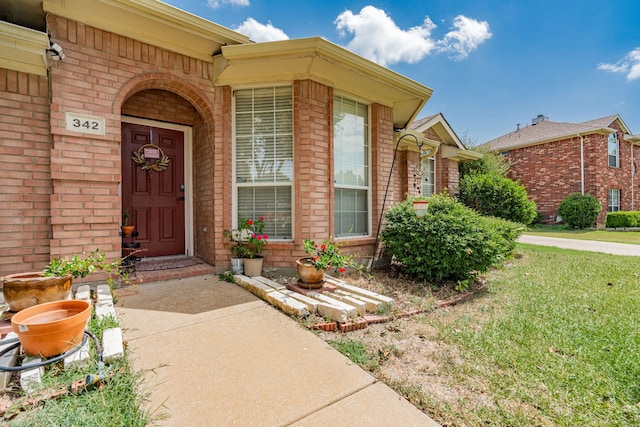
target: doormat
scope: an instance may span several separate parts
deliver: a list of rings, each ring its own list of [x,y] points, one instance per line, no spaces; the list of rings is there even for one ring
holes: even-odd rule
[[[144,261],[139,263],[136,267],[136,271],[153,271],[183,268],[192,266],[202,264],[203,262],[195,258],[180,258],[178,259],[168,259],[158,260]]]

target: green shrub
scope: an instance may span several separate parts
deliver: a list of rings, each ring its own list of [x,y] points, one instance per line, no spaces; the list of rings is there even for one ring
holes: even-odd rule
[[[587,194],[573,193],[564,199],[561,203],[558,210],[558,214],[565,223],[572,227],[582,229],[594,226],[602,207],[597,198]]]
[[[497,217],[524,224],[529,226],[537,217],[535,202],[529,200],[525,187],[517,182],[494,173],[486,174],[473,174],[464,176],[460,182],[458,199],[465,205],[484,215]]]
[[[605,227],[610,228],[638,227],[640,227],[640,212],[636,211],[620,211],[616,212],[611,212],[607,213],[605,224]]]
[[[470,149],[483,155],[480,159],[461,163],[459,166],[461,178],[468,175],[476,175],[489,173],[493,173],[502,176],[506,176],[511,164],[510,159],[497,152],[493,152],[483,147],[475,147]]]
[[[424,217],[418,218],[413,210],[411,198],[391,208],[386,214],[386,224],[381,236],[388,254],[392,255],[394,260],[400,263],[403,270],[415,278],[436,283],[447,281],[467,281],[479,273],[487,271],[491,266],[499,264],[515,247],[515,242],[523,229],[521,225],[501,219],[485,217],[466,207],[454,199],[445,195],[437,195],[430,198],[429,209]]]

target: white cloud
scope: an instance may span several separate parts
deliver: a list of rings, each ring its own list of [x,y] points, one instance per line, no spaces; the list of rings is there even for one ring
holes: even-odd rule
[[[248,36],[252,40],[255,42],[261,42],[283,40],[289,39],[286,33],[282,30],[273,26],[270,22],[266,24],[260,23],[253,18],[249,18],[239,26],[232,28],[236,31]]]
[[[625,73],[628,81],[631,81],[640,78],[640,48],[636,48],[630,52],[622,59],[615,64],[603,63],[598,64],[597,69],[617,73]]]
[[[351,41],[347,44],[347,48],[381,65],[393,64],[401,61],[411,63],[418,62],[435,48],[435,43],[431,38],[431,31],[437,27],[427,16],[422,25],[410,28],[406,31],[399,28],[391,18],[383,10],[370,6],[365,6],[357,15],[348,10],[339,15],[335,21],[336,27],[341,36],[353,34]]]
[[[208,0],[207,5],[211,8],[216,9],[226,5],[237,6],[249,6],[250,3],[249,0]]]
[[[459,60],[467,58],[470,52],[478,48],[478,46],[493,36],[489,29],[489,24],[485,21],[479,21],[466,17],[462,15],[458,15],[454,20],[453,27],[455,29],[447,33],[444,38],[437,43],[440,51],[454,53],[454,58]]]

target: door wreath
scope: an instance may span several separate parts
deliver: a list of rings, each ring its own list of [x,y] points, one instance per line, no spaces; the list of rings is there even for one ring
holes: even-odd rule
[[[140,165],[142,170],[146,170],[150,175],[153,170],[158,172],[166,170],[170,161],[168,156],[164,154],[163,150],[159,147],[153,144],[146,144],[141,146],[138,150],[133,152],[131,158],[136,164]],[[147,154],[145,156],[145,150]]]

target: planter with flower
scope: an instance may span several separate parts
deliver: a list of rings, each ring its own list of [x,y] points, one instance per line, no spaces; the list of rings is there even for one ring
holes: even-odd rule
[[[248,276],[258,276],[262,274],[263,258],[261,254],[264,246],[268,241],[268,235],[264,233],[264,218],[262,216],[257,220],[248,219],[246,220],[241,220],[237,229],[227,230],[223,232],[232,244],[231,248],[232,256],[232,267],[234,267],[234,274],[244,274]],[[238,262],[233,260],[242,260],[242,272],[233,265]]]
[[[110,262],[105,259],[105,253],[97,249],[81,256],[75,255],[70,258],[54,258],[45,268],[43,272],[31,272],[8,275],[2,278],[3,290],[3,296],[11,311],[17,312],[35,305],[65,299],[70,292],[73,278],[83,278],[94,271],[103,270],[110,274],[108,281],[112,282],[111,273],[118,275],[126,281],[126,277],[121,274],[120,267],[123,259],[117,259]]]
[[[340,273],[344,273],[347,267],[352,266],[353,262],[351,256],[343,254],[341,249],[330,239],[317,243],[309,239],[304,239],[304,248],[309,257],[297,259],[296,264],[300,281],[300,286],[310,289],[318,288],[322,287],[324,280],[324,274],[329,270],[334,269]]]

